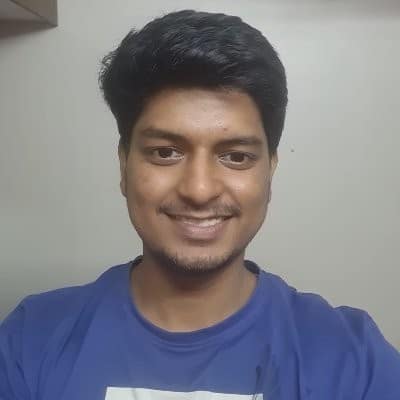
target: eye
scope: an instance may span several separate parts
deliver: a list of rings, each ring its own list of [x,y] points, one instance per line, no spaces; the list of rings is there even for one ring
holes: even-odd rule
[[[238,151],[234,151],[234,152],[225,153],[223,154],[219,157],[222,163],[228,166],[229,167],[239,169],[244,169],[248,168],[252,165],[256,158],[257,157],[253,154]]]
[[[183,157],[183,153],[173,148],[169,147],[160,147],[158,148],[153,148],[149,150],[150,157],[152,161],[158,164],[165,165],[172,164],[182,159]]]

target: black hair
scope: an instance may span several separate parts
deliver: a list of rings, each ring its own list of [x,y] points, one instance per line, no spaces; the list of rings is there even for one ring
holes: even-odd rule
[[[129,148],[131,132],[146,103],[153,94],[165,87],[191,87],[236,89],[247,94],[254,100],[260,111],[265,129],[270,154],[274,154],[278,146],[284,125],[287,97],[287,91],[285,70],[275,50],[261,32],[242,21],[239,17],[216,13],[200,12],[192,10],[183,10],[167,14],[150,22],[139,31],[131,30],[116,49],[103,58],[99,78],[100,87],[105,99],[116,119],[121,141],[125,148]]]

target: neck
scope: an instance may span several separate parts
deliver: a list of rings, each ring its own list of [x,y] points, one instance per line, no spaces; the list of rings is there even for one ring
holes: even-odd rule
[[[132,272],[131,286],[133,290],[133,300],[139,312],[149,321],[160,328],[173,332],[187,332],[202,329],[213,325],[223,320],[237,311],[248,301],[256,285],[256,276],[244,267],[244,253],[224,268],[213,272],[197,275],[191,275],[170,270],[160,265],[153,259],[145,254],[140,264],[135,267]]]

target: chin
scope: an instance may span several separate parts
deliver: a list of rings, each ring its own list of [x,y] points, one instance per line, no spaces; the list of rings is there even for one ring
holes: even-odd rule
[[[191,275],[198,275],[211,274],[223,270],[233,262],[242,252],[242,250],[238,251],[234,251],[220,255],[198,255],[184,254],[176,252],[160,251],[152,252],[154,257],[158,262],[161,265],[165,268],[167,268],[175,273]],[[204,253],[206,253],[207,249],[204,249]]]

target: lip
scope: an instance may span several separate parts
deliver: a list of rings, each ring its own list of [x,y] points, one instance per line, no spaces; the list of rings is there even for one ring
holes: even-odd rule
[[[189,215],[181,214],[166,214],[170,217],[174,219],[182,218],[182,219],[186,218],[187,219],[200,220],[214,219],[218,218],[227,219],[231,217],[232,215],[227,214],[211,215],[195,215],[187,214]]]
[[[174,216],[168,215],[169,219],[175,226],[178,230],[179,234],[183,236],[185,239],[199,241],[212,241],[217,239],[223,232],[228,224],[231,217],[223,216],[207,218],[196,218],[192,216]],[[201,221],[215,219],[219,218],[222,220],[215,224],[208,226],[202,226],[194,222],[195,220]]]

